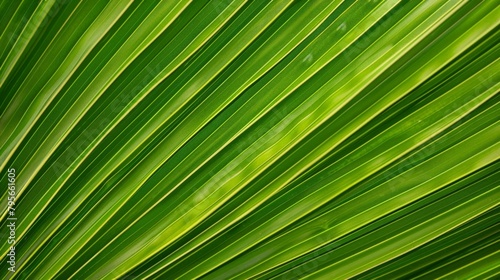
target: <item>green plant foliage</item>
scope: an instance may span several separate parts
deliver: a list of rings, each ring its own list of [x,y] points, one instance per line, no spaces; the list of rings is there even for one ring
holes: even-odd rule
[[[0,277],[19,279],[391,279],[491,279],[500,277],[500,8],[499,1],[295,0],[136,0],[84,1],[80,0],[4,1],[0,2],[0,106],[1,248]],[[15,265],[9,262],[14,249]],[[15,215],[15,230],[9,228]],[[14,233],[15,244],[7,242]]]

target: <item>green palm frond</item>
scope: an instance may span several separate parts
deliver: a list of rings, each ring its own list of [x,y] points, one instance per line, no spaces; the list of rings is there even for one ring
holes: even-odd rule
[[[19,279],[318,279],[495,278],[500,276],[500,95],[500,6],[498,1],[294,0],[251,1],[243,0],[213,0],[5,1],[0,1],[0,164],[2,188],[2,249],[1,277]]]

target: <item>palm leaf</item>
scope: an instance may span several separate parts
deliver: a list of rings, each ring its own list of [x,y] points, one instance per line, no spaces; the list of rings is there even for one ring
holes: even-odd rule
[[[49,0],[45,1],[1,1],[0,74],[0,165],[2,182],[6,187],[15,172],[15,194],[2,192],[3,257],[0,272],[3,278],[46,279],[90,278],[231,279],[460,278],[492,279],[499,276],[500,132],[499,4],[494,1],[328,1],[316,0],[230,1],[218,0],[196,1],[79,1]],[[15,234],[15,249],[8,243],[9,234]],[[16,217],[14,233],[6,228]],[[9,263],[11,250],[15,251],[15,264]],[[15,196],[15,207],[7,203]]]

